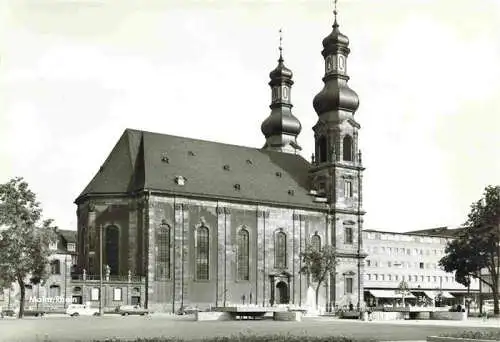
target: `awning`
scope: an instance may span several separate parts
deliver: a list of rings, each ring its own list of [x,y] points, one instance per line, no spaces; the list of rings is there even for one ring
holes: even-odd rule
[[[447,298],[452,299],[450,298],[455,298],[455,296],[450,293],[446,291],[442,291],[442,296],[443,298]]]
[[[402,298],[402,294],[398,293],[397,291],[391,290],[369,290],[370,294],[375,297],[378,298]],[[403,297],[408,298],[415,298],[415,296],[410,293],[408,293]]]
[[[438,295],[440,292],[438,291],[423,291],[425,295],[431,299],[435,299]],[[447,299],[455,298],[453,295],[446,291],[441,291],[441,295],[444,298],[449,298]]]

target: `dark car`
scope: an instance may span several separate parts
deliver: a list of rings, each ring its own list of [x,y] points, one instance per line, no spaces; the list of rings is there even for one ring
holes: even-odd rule
[[[12,309],[3,309],[2,311],[1,309],[0,316],[1,318],[6,317],[14,317],[16,314],[14,310]]]

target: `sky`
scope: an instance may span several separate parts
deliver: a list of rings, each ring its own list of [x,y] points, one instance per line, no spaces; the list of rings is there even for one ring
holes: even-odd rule
[[[284,64],[293,71],[295,84],[292,89],[293,114],[301,121],[303,129],[297,140],[303,148],[302,155],[309,160],[314,146],[312,127],[318,119],[311,102],[323,86],[324,61],[321,55],[322,39],[331,33],[333,1],[327,0],[190,0],[1,0],[0,5],[0,183],[21,175],[36,193],[44,211],[61,229],[76,229],[76,206],[73,202],[95,174],[125,129],[131,128],[260,148],[265,140],[260,130],[261,123],[270,113],[269,73],[277,64],[280,27],[283,31]],[[340,30],[349,37],[351,52],[347,64],[350,87],[359,94],[360,106],[354,117],[361,125],[359,136],[363,156],[365,228],[399,232],[443,226],[456,226],[465,222],[470,204],[480,198],[486,185],[500,184],[500,159],[497,152],[500,146],[500,0],[340,0],[338,4]]]

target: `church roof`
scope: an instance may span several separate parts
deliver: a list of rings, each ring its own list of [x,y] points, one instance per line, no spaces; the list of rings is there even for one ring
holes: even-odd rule
[[[314,197],[308,194],[310,189],[308,174],[311,164],[299,155],[220,143],[129,129],[127,128],[100,169],[75,202],[78,203],[84,196],[104,194],[126,194],[144,190],[157,191],[180,195],[226,200],[231,200],[316,208],[325,208],[325,203],[314,203]]]

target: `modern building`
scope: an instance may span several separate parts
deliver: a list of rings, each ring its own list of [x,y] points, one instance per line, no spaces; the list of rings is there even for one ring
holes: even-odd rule
[[[99,279],[101,264],[108,265],[110,279],[132,279],[125,284],[135,290],[140,302],[149,308],[174,312],[185,306],[224,306],[244,302],[262,305],[285,304],[305,305],[308,300],[308,277],[300,273],[301,263],[300,254],[309,242],[317,246],[332,244],[337,248],[339,261],[336,272],[321,291],[320,302],[322,306],[360,304],[363,300],[363,270],[362,229],[364,212],[362,206],[362,177],[364,169],[358,147],[358,134],[360,127],[354,116],[359,104],[358,96],[348,85],[347,63],[350,50],[348,37],[340,32],[335,13],[334,29],[323,41],[322,55],[325,63],[324,88],[314,97],[313,105],[319,119],[313,128],[315,153],[311,162],[299,155],[300,148],[297,138],[303,127],[292,113],[291,90],[294,83],[292,71],[285,66],[281,50],[277,66],[270,74],[271,112],[261,125],[265,141],[263,148],[238,146],[130,129],[126,129],[92,180],[76,199],[78,222],[78,260],[81,279]],[[81,290],[94,301],[99,299],[99,287],[95,284],[89,289]]]
[[[434,305],[438,301],[461,303],[468,297],[472,298],[478,295],[479,289],[479,280],[473,279],[469,288],[456,282],[454,274],[445,272],[439,265],[439,261],[445,254],[446,243],[455,237],[459,229],[448,229],[444,227],[440,228],[402,233],[388,232],[373,230],[363,230],[363,237],[364,246],[368,256],[365,261],[364,287],[365,301],[370,304],[389,303],[399,302],[402,298],[399,288],[400,281],[405,281],[408,285],[410,293],[406,297],[407,301],[413,304],[425,304]]]

